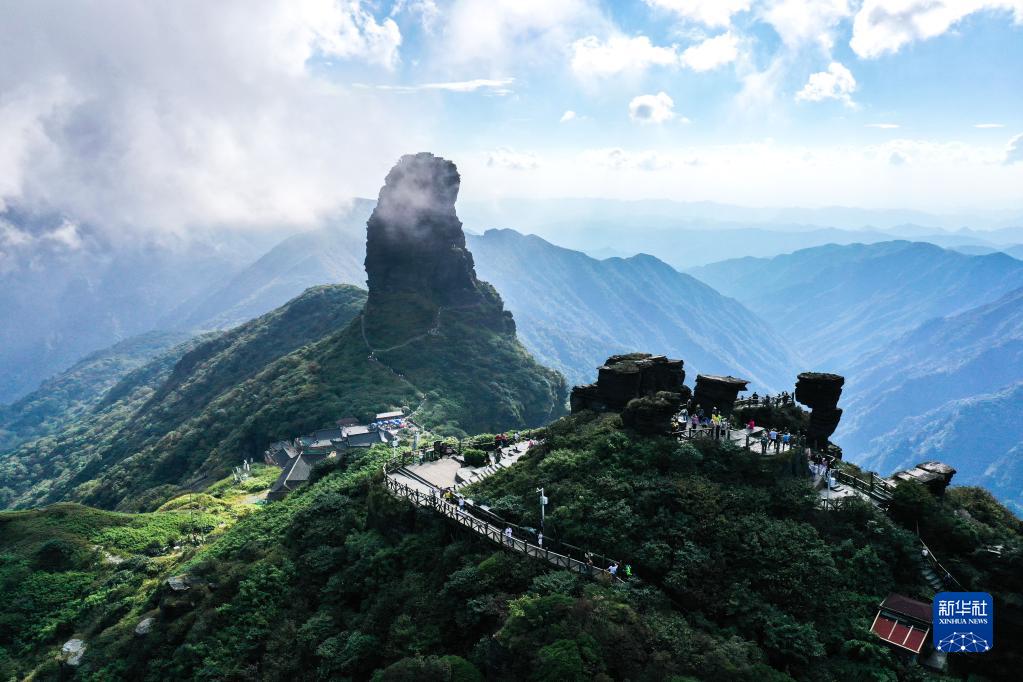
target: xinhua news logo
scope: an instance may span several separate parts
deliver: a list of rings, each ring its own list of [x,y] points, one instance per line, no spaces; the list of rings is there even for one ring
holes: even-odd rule
[[[933,603],[933,643],[935,648],[941,651],[951,653],[983,653],[993,648],[994,604],[990,594],[981,592],[942,592],[935,597]]]

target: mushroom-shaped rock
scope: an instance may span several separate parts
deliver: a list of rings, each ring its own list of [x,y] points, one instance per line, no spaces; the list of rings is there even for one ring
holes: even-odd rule
[[[697,378],[695,384],[694,402],[708,413],[715,407],[723,414],[731,414],[739,393],[746,390],[748,384],[747,380],[729,376],[706,375],[700,374]]]
[[[796,400],[810,407],[812,411],[807,432],[807,439],[810,445],[817,448],[826,446],[829,438],[837,428],[843,411],[837,407],[845,379],[841,375],[815,372],[806,372],[798,375],[795,391]]]
[[[598,370],[598,378],[595,384],[574,387],[571,396],[572,411],[577,412],[584,409],[599,411],[623,411],[630,399],[653,396],[659,392],[680,393],[684,390],[683,382],[685,377],[682,360],[669,359],[662,355],[656,356],[643,353],[611,356]]]

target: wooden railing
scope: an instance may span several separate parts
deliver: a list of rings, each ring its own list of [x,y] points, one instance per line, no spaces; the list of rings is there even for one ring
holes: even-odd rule
[[[940,564],[933,552],[925,543],[919,533],[919,523],[917,527],[918,538],[923,550],[922,557],[932,568],[943,583],[947,584],[947,580],[953,582],[963,591],[968,591],[945,567]]]
[[[833,469],[832,472],[836,479],[838,481],[864,493],[876,500],[883,503],[889,503],[892,499],[894,490],[892,485],[882,479],[872,472],[870,472],[870,480],[866,481],[860,478],[839,469]]]
[[[386,475],[387,465],[385,463],[385,486],[391,494],[401,499],[406,499],[416,506],[430,508],[440,513],[480,536],[511,550],[571,571],[587,577],[602,579],[611,582],[623,582],[620,578],[614,576],[605,568],[601,568],[520,539],[506,536],[500,528],[476,517],[452,503],[445,500],[435,491],[428,493],[410,487]]]

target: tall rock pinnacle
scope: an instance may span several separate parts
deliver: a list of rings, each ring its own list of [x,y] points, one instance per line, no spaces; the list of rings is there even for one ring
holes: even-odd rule
[[[369,295],[364,314],[364,325],[370,335],[383,345],[400,338],[407,338],[411,332],[439,331],[441,325],[458,321],[514,336],[515,328],[511,313],[505,310],[500,296],[492,286],[477,279],[471,253],[467,250],[462,225],[454,209],[461,179],[454,163],[429,153],[403,156],[387,175],[375,209],[367,223],[366,267]]]
[[[436,305],[455,306],[472,304],[483,300],[471,253],[467,250],[462,225],[456,214],[455,205],[461,179],[454,163],[429,153],[403,156],[387,175],[375,209],[368,222],[365,266],[368,278],[370,306],[388,296],[404,294],[427,298]]]

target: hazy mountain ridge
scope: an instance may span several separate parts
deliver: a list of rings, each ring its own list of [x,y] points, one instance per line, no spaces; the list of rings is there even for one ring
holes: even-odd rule
[[[71,367],[86,355],[142,333],[170,327],[164,321],[169,312],[188,299],[221,285],[281,238],[281,231],[251,234],[228,231],[183,238],[160,234],[145,239],[129,235],[121,240],[91,226],[57,215],[38,216],[9,210],[0,216],[0,319],[12,322],[0,328],[0,403],[12,402],[37,388],[42,381]]]
[[[845,397],[846,415],[836,436],[854,461],[886,473],[904,466],[928,452],[939,453],[960,470],[956,481],[989,487],[1022,510],[1023,469],[999,465],[997,473],[989,468],[1012,460],[1011,452],[1017,449],[1019,404],[1011,396],[1023,379],[1023,288],[1010,292],[997,301],[955,315],[931,320],[882,349],[861,359],[849,371],[850,378]],[[971,418],[988,413],[1002,415],[997,419]]]
[[[957,468],[956,483],[982,486],[1014,510],[1017,515],[1023,514],[1023,441],[1020,436],[1019,424],[1023,399],[1023,382],[1016,382],[999,391],[935,404],[934,408],[919,415],[906,418],[899,428],[872,442],[872,455],[862,463],[890,469],[907,467],[921,460],[934,459],[950,463]]]
[[[727,295],[735,297],[774,326],[778,332],[798,342],[797,352],[821,369],[844,370],[863,355],[879,349],[929,319],[957,313],[991,301],[1023,285],[1023,262],[1001,253],[979,256],[968,256],[925,243],[898,241],[867,245],[823,246],[769,259],[743,258],[692,269],[690,273]]]
[[[750,379],[757,387],[778,390],[790,386],[799,362],[784,340],[738,302],[720,295],[708,286],[649,255],[596,260],[584,254],[553,245],[536,236],[524,236],[512,230],[489,230],[482,236],[469,239],[481,276],[496,285],[513,311],[524,343],[545,363],[564,372],[575,384],[591,380],[593,369],[611,354],[642,348],[684,359],[689,373],[731,373]]]

